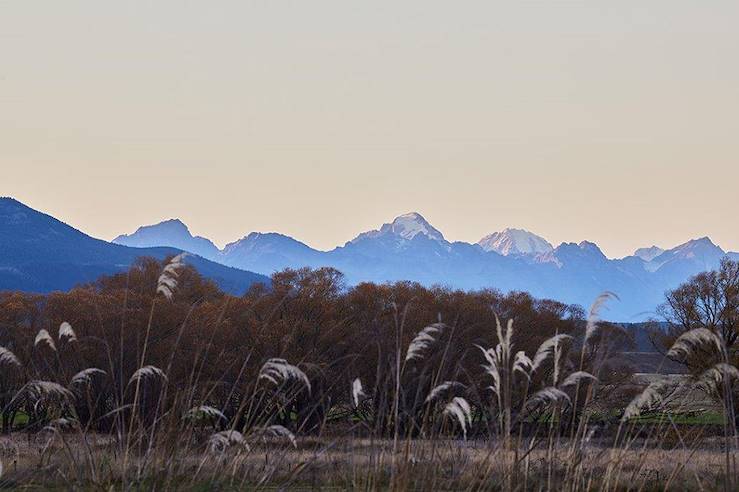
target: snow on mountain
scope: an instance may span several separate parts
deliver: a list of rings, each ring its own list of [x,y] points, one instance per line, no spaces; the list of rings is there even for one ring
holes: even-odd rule
[[[171,219],[152,225],[139,227],[135,232],[129,235],[121,235],[113,239],[113,243],[131,247],[143,248],[148,247],[172,247],[198,255],[207,259],[216,260],[219,253],[218,248],[208,239],[192,235],[186,225],[178,219]]]
[[[543,238],[530,232],[521,229],[507,228],[500,232],[496,232],[481,239],[477,244],[485,251],[494,251],[504,256],[515,255],[534,255],[543,254],[553,251],[553,246]]]
[[[726,253],[721,248],[712,242],[710,238],[706,237],[691,240],[667,251],[655,258],[658,261],[664,261],[667,259],[673,259],[677,258],[686,259],[693,259],[697,261],[712,261],[713,259],[723,257]]]
[[[650,247],[641,248],[637,249],[633,254],[633,256],[640,258],[645,261],[649,262],[658,256],[665,252],[665,250],[657,246],[654,245]]]
[[[560,268],[563,266],[562,262],[557,258],[556,253],[556,249],[548,252],[539,254],[531,257],[532,262],[542,264],[550,263]]]
[[[403,280],[415,281],[427,286],[438,285],[463,289],[496,288],[503,292],[526,291],[535,296],[588,306],[597,295],[606,289],[615,292],[622,299],[611,307],[610,319],[625,321],[643,320],[663,301],[665,291],[675,287],[700,271],[716,268],[726,253],[707,238],[693,240],[666,251],[655,246],[637,250],[634,255],[619,259],[608,259],[596,244],[591,242],[563,243],[555,248],[543,238],[527,231],[509,228],[486,237],[476,244],[449,241],[420,214],[414,212],[402,215],[374,230],[362,233],[344,245],[329,251],[318,251],[291,237],[275,233],[252,233],[214,253],[214,260],[226,265],[266,274],[287,268],[314,267],[333,267],[343,272],[349,285],[367,281],[382,283]],[[169,221],[115,240],[137,245],[158,243],[191,251],[195,249],[192,236],[181,221]],[[739,254],[728,253],[736,260]]]
[[[714,268],[720,263],[720,261],[726,254],[721,248],[716,245],[708,237],[696,238],[666,251],[652,259],[646,266],[646,269],[653,272],[660,271],[674,270],[674,276],[689,275]]]
[[[445,241],[442,233],[432,226],[418,213],[413,212],[397,217],[390,225],[389,230],[393,233],[398,235],[408,240],[412,239],[418,234],[422,234],[432,239],[440,241]]]
[[[372,239],[387,236],[393,236],[399,239],[408,241],[413,239],[420,234],[427,238],[437,241],[446,242],[441,232],[435,228],[420,214],[416,212],[411,212],[397,217],[390,223],[383,224],[379,230],[374,230],[363,233],[350,242],[355,243],[367,239]]]

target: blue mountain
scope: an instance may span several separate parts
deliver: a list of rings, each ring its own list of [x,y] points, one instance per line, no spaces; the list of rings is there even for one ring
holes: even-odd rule
[[[287,267],[320,267],[330,264],[326,253],[312,249],[307,245],[288,236],[276,233],[264,233],[252,232],[240,240],[227,244],[221,253],[218,259],[221,263],[239,268],[243,268],[268,274],[282,270]]]
[[[102,275],[115,273],[126,270],[141,256],[148,256],[162,259],[180,253],[179,249],[168,247],[146,248],[132,248],[93,238],[50,216],[34,210],[11,198],[0,198],[0,290],[19,290],[42,293],[58,290],[67,290],[79,284],[93,281]],[[185,262],[196,268],[202,275],[215,281],[223,290],[235,294],[242,294],[255,282],[269,283],[269,279],[262,275],[225,266],[197,256],[189,256]]]
[[[213,242],[205,238],[192,235],[187,226],[178,219],[171,219],[152,226],[142,226],[134,233],[130,235],[120,235],[111,242],[121,245],[140,248],[168,246],[192,253],[210,260],[217,261],[220,252]]]
[[[211,258],[223,264],[267,274],[286,268],[331,266],[343,272],[350,285],[365,281],[380,282],[407,280],[416,281],[428,286],[439,285],[463,289],[495,288],[505,292],[526,291],[537,297],[554,299],[587,307],[597,295],[606,290],[615,292],[622,300],[611,305],[606,317],[618,321],[641,321],[653,315],[656,308],[664,299],[664,293],[699,272],[716,268],[723,257],[739,258],[739,254],[725,252],[706,238],[692,240],[668,250],[655,247],[638,249],[634,255],[619,259],[608,259],[593,242],[564,243],[554,248],[544,239],[527,231],[511,229],[489,235],[476,244],[449,241],[420,214],[413,212],[398,217],[374,230],[364,232],[345,244],[330,251],[319,251],[291,237],[275,233],[252,233],[229,245]],[[158,243],[169,245],[181,244],[181,235],[167,241],[168,222],[154,226]],[[136,232],[125,241],[140,240],[143,235]]]

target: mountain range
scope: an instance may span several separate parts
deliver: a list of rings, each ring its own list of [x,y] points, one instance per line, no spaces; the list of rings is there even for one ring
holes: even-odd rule
[[[93,281],[101,276],[126,271],[139,257],[148,256],[161,259],[178,254],[185,248],[173,247],[159,247],[133,248],[93,238],[50,216],[32,209],[12,198],[0,198],[0,290],[18,290],[41,293],[69,289],[79,284]],[[255,282],[270,283],[269,278],[259,274],[223,265],[193,254],[184,261],[195,267],[202,275],[215,281],[224,291],[241,295]]]
[[[402,215],[374,230],[362,233],[342,246],[329,251],[320,251],[284,234],[253,232],[219,250],[209,239],[192,235],[185,224],[176,219],[140,228],[133,233],[115,238],[114,243],[131,247],[169,246],[192,252],[217,263],[266,275],[285,268],[332,266],[343,272],[350,285],[365,281],[380,282],[410,280],[426,285],[440,285],[463,289],[495,288],[505,292],[514,290],[527,291],[533,295],[586,306],[604,290],[614,291],[621,301],[612,304],[606,317],[618,321],[639,321],[649,318],[664,298],[664,294],[698,272],[716,268],[724,256],[739,260],[739,253],[727,253],[707,237],[691,240],[667,250],[654,246],[637,250],[633,255],[619,259],[608,259],[593,242],[563,243],[555,247],[543,238],[527,231],[511,228],[488,235],[475,244],[449,241],[417,212]]]
[[[614,291],[620,298],[604,316],[608,319],[627,322],[640,321],[652,316],[666,293],[698,272],[716,268],[725,256],[739,261],[739,253],[726,252],[706,237],[691,240],[668,250],[653,246],[637,250],[632,256],[609,260],[593,242],[563,243],[555,247],[543,238],[527,231],[512,228],[488,235],[475,244],[449,241],[418,213],[404,214],[329,251],[320,251],[284,234],[253,232],[221,249],[208,239],[193,235],[184,223],[176,219],[138,228],[133,234],[119,236],[111,242],[93,238],[50,216],[30,208],[11,198],[0,198],[0,290],[21,290],[41,293],[68,289],[78,284],[93,281],[101,275],[124,271],[140,256],[150,256],[161,259],[182,251],[193,253],[186,260],[227,292],[240,295],[256,282],[269,283],[268,274],[287,268],[331,266],[343,272],[349,285],[362,282],[415,281],[428,286],[439,285],[468,290],[494,288],[504,291],[526,291],[537,297],[588,306],[597,295],[606,290]]]

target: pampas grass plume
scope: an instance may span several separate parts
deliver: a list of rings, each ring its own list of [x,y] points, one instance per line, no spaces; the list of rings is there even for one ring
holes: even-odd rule
[[[38,347],[41,344],[45,344],[49,347],[54,351],[57,351],[54,341],[49,333],[46,329],[41,329],[36,336],[34,342],[34,347]]]
[[[260,380],[266,380],[278,386],[291,381],[299,381],[310,393],[311,387],[309,379],[305,373],[298,367],[289,363],[285,359],[277,358],[271,358],[261,368],[258,378]]]
[[[405,360],[406,362],[415,359],[423,359],[423,352],[433,344],[436,340],[436,336],[442,333],[445,328],[444,323],[436,323],[426,327],[418,333],[409,345]]]
[[[58,332],[58,338],[60,341],[65,340],[68,342],[76,342],[77,338],[76,334],[72,327],[69,323],[65,321],[60,326]]]
[[[458,422],[462,429],[465,440],[466,438],[468,425],[471,425],[472,421],[471,407],[467,401],[461,397],[455,397],[444,407],[443,414],[451,417]]]

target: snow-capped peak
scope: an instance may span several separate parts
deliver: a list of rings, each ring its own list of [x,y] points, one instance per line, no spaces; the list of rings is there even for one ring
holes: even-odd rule
[[[368,239],[372,239],[389,236],[398,239],[402,242],[413,239],[419,234],[433,240],[447,244],[442,233],[427,222],[423,216],[416,212],[411,212],[397,217],[390,223],[386,223],[378,230],[374,230],[362,233],[349,243],[356,243]]]
[[[481,239],[477,244],[486,251],[494,251],[504,256],[515,255],[534,255],[547,253],[553,251],[553,246],[543,238],[530,232],[521,229],[507,228],[505,230],[491,234]]]
[[[663,254],[655,259],[659,259],[665,256],[669,256],[683,258],[695,258],[700,259],[707,256],[722,257],[725,253],[721,248],[716,245],[707,237],[702,237],[700,238],[691,240],[663,253]]]
[[[680,260],[689,260],[706,266],[706,269],[710,269],[710,265],[718,262],[725,254],[724,250],[712,242],[710,238],[706,237],[702,237],[688,241],[662,253],[651,260],[645,267],[649,271],[655,271],[664,265],[673,261]]]
[[[648,262],[665,252],[665,250],[655,245],[650,247],[638,248],[633,254],[633,255],[647,262]]]
[[[423,216],[416,212],[412,212],[396,217],[392,223],[382,227],[387,230],[408,240],[412,239],[418,234],[422,234],[432,239],[443,241],[444,239],[443,234],[427,222]]]

